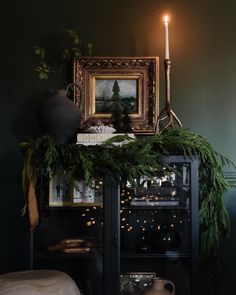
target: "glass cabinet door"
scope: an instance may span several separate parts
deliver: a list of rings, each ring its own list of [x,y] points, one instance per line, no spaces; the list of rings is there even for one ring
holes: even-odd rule
[[[103,267],[104,247],[104,208],[103,181],[99,180],[94,181],[90,186],[86,186],[83,181],[78,181],[75,185],[68,187],[66,183],[59,179],[52,179],[50,182],[43,180],[41,186],[40,222],[34,233],[34,244],[33,267],[39,269],[54,269],[63,271],[73,278],[82,292],[87,295],[104,295]]]
[[[146,289],[151,288],[154,277],[160,277],[172,282],[175,286],[175,295],[191,295],[196,294],[196,286],[198,255],[198,200],[197,187],[198,181],[197,164],[197,160],[192,160],[187,157],[175,156],[166,158],[167,166],[162,173],[158,173],[155,177],[149,178],[144,176],[136,181],[136,186],[127,185],[121,189],[121,198],[120,217],[121,227],[120,231],[121,239],[121,285],[120,294],[124,295],[135,294],[140,294]]]

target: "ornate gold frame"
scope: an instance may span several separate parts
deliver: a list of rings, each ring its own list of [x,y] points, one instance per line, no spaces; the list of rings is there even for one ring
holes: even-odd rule
[[[108,123],[110,115],[109,113],[95,113],[95,83],[96,79],[115,79],[130,80],[135,79],[137,80],[138,102],[138,111],[130,114],[131,124],[133,132],[137,134],[154,134],[159,110],[159,58],[155,56],[153,57],[85,57],[80,59],[76,59],[74,63],[74,83],[80,87],[81,91],[76,86],[74,99],[76,104],[80,105],[82,114],[81,124],[81,128],[85,129],[94,124],[99,120],[104,123]]]

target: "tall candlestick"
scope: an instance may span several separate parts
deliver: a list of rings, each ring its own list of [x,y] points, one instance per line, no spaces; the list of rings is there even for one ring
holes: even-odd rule
[[[166,16],[164,16],[165,33],[165,59],[168,60],[170,59],[169,52],[169,37],[168,26],[168,22],[169,18],[166,14]]]
[[[179,127],[183,127],[181,122],[177,116],[171,108],[170,97],[170,76],[171,62],[169,54],[169,46],[168,25],[168,21],[169,19],[167,15],[164,17],[165,31],[165,58],[164,62],[165,72],[165,76],[166,96],[166,101],[165,106],[160,113],[157,119],[156,125],[156,129],[155,133],[157,134],[161,134],[164,130],[170,127],[174,127],[174,123],[177,123]]]

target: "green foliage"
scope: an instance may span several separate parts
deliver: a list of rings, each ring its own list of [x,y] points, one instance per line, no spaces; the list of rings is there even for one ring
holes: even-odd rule
[[[70,183],[75,179],[82,178],[89,182],[94,178],[108,175],[114,180],[118,174],[121,178],[121,181],[130,181],[143,175],[151,176],[162,171],[165,165],[164,157],[170,155],[184,155],[192,157],[197,157],[199,160],[199,200],[200,204],[199,213],[200,224],[202,261],[206,263],[210,262],[218,266],[220,261],[216,258],[220,256],[222,238],[229,233],[230,227],[230,220],[224,204],[224,194],[230,188],[230,184],[225,180],[223,172],[223,167],[227,165],[231,166],[236,169],[235,165],[228,159],[215,151],[211,145],[200,135],[183,128],[169,128],[163,134],[159,135],[140,138],[136,140],[132,140],[124,136],[117,136],[106,142],[105,144],[92,146],[74,145],[60,145],[55,143],[54,139],[46,135],[40,138],[22,144],[22,148],[24,148],[26,153],[23,171],[23,186],[25,192],[28,176],[33,175],[35,180],[42,173],[47,174],[49,170],[56,175],[64,175]],[[208,282],[212,282],[213,290],[217,290],[217,269],[213,264],[212,268],[215,272],[208,273]],[[125,139],[129,142],[123,145],[113,145],[114,141],[119,142]]]
[[[199,161],[199,190],[200,212],[199,210],[201,237],[201,245],[202,251],[208,255],[217,255],[219,250],[221,236],[225,233],[228,234],[230,227],[229,217],[224,205],[224,193],[230,188],[230,184],[225,180],[222,168],[227,165],[231,166],[235,169],[235,165],[228,159],[222,155],[216,152],[213,148],[203,137],[198,134],[182,128],[172,128],[174,129],[169,129],[162,135],[158,139],[156,143],[157,145],[162,147],[163,153],[170,154],[181,154],[198,157]]]
[[[74,46],[71,48],[64,48],[63,52],[62,57],[64,61],[68,62],[74,59],[75,58],[80,58],[81,56],[81,48],[80,50],[81,44],[81,40],[77,31],[69,29],[65,29],[64,31],[70,36],[73,41]]]
[[[53,57],[50,58],[46,53],[46,50],[43,48],[38,46],[34,46],[34,54],[37,60],[37,64],[35,68],[35,71],[40,80],[47,80],[52,79],[54,84],[58,81],[58,74],[62,75],[62,73],[66,66],[71,64],[74,58],[81,58],[81,41],[79,33],[77,31],[69,29],[64,29],[63,31],[69,38],[70,47],[62,48],[57,57],[57,50],[55,49]]]
[[[35,46],[34,49],[34,53],[38,58],[38,64],[35,69],[36,72],[39,78],[39,79],[43,80],[43,79],[47,80],[51,71],[51,69],[47,63],[45,59],[45,50],[42,48],[38,46]]]

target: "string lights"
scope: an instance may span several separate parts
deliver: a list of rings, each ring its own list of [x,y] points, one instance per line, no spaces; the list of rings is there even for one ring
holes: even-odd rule
[[[136,206],[131,203],[136,197],[143,201],[151,199],[160,200],[166,199],[167,201],[179,198],[179,194],[176,188],[179,184],[178,181],[183,181],[182,186],[185,190],[186,196],[189,188],[188,175],[188,169],[187,165],[184,169],[180,167],[179,171],[184,171],[184,175],[183,179],[176,173],[166,171],[165,175],[150,180],[146,177],[141,180],[143,187],[140,191],[128,184],[121,188],[120,215],[121,242],[126,242],[128,238],[134,243],[138,243],[145,236],[150,240],[160,238],[161,242],[171,246],[174,242],[174,239],[179,239],[174,236],[178,233],[184,232],[190,221],[189,201],[185,207],[175,206],[170,207],[160,206],[153,206],[153,207],[146,205]],[[92,230],[93,227],[95,231],[99,227],[103,228],[103,214],[100,213],[104,205],[100,204],[100,206],[95,206],[88,208],[85,207],[81,212],[81,216],[84,225]],[[158,190],[158,187],[164,188],[162,192],[165,190],[166,196],[155,194],[155,189]],[[96,188],[101,190],[102,182],[99,182],[96,186]]]

